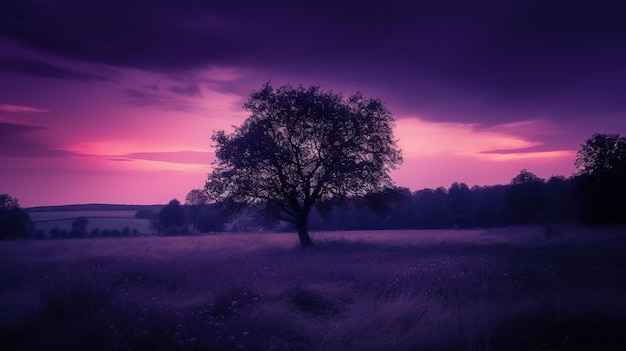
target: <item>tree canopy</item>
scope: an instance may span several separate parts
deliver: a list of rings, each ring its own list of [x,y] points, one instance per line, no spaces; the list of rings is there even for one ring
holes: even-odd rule
[[[545,180],[539,177],[526,169],[522,169],[520,173],[511,180],[510,185],[506,188],[504,201],[505,213],[509,216],[506,220],[513,224],[542,223],[546,221],[549,214],[548,207],[548,193],[545,188]]]
[[[582,206],[579,219],[583,222],[591,224],[620,223],[626,223],[626,138],[616,134],[595,134],[580,146],[575,163],[579,171],[578,190],[582,197]]]
[[[177,229],[184,227],[185,219],[184,210],[180,203],[177,199],[172,199],[169,203],[160,210],[159,217],[159,231],[165,231],[165,234],[169,234],[170,232],[175,233]]]
[[[202,211],[204,206],[208,203],[208,196],[204,190],[198,189],[192,189],[187,195],[185,200],[185,204],[191,208],[191,214],[193,227],[194,231],[198,229],[198,223],[201,211]]]
[[[205,188],[210,195],[218,201],[246,204],[262,203],[267,205],[276,218],[296,224],[301,246],[310,246],[312,242],[308,234],[307,219],[310,212],[315,205],[338,198],[350,196],[359,196],[382,191],[394,185],[388,173],[402,163],[402,157],[393,135],[394,120],[391,113],[379,99],[366,98],[358,92],[346,99],[331,91],[324,91],[316,86],[309,87],[285,85],[275,89],[267,82],[261,89],[252,92],[244,107],[251,115],[229,135],[222,130],[215,132],[211,138],[215,143],[216,160],[213,164],[213,170],[208,176]]]
[[[592,135],[578,150],[575,162],[575,166],[579,170],[579,174],[586,175],[595,175],[612,170],[626,168],[626,137],[623,137],[618,134],[597,134]]]
[[[0,240],[29,237],[34,231],[31,219],[27,212],[19,206],[18,200],[6,194],[0,194]]]

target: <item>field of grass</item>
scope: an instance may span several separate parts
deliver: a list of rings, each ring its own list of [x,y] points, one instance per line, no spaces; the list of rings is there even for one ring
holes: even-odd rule
[[[114,230],[122,230],[127,226],[130,230],[137,229],[138,232],[146,234],[156,232],[150,226],[150,221],[146,219],[133,218],[137,211],[119,210],[117,211],[105,210],[99,211],[57,211],[35,212],[28,212],[34,224],[36,230],[41,230],[45,233],[49,233],[52,228],[64,229],[68,231],[72,229],[72,222],[77,218],[82,217],[87,218],[88,222],[87,229],[89,231],[96,228]]]
[[[465,231],[407,231],[311,233],[318,246],[306,250],[296,248],[296,234],[226,234],[206,236],[0,242],[0,350],[437,350],[626,350],[626,301],[626,232],[622,229],[594,229],[564,228],[548,231],[542,227]]]

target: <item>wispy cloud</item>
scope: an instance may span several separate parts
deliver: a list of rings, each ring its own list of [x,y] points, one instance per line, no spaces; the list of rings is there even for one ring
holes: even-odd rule
[[[155,92],[144,91],[132,88],[130,88],[123,91],[127,99],[123,103],[134,106],[152,106],[161,107],[167,110],[182,111],[191,111],[198,108],[196,105],[189,101],[179,98]]]
[[[532,140],[527,136],[534,135],[528,131],[534,128],[546,127],[546,125],[535,121],[527,121],[511,125],[504,125],[488,129],[480,129],[471,124],[451,123],[436,123],[413,118],[405,118],[397,121],[396,135],[400,138],[399,142],[406,157],[422,157],[434,155],[452,155],[462,157],[495,161],[514,159],[543,158],[572,156],[576,151],[556,145]],[[548,133],[547,130],[540,133]],[[414,137],[420,134],[420,138]]]
[[[28,106],[15,105],[9,104],[0,104],[0,111],[13,113],[30,112],[35,113],[39,113],[50,112],[47,110]]]
[[[172,152],[149,152],[131,153],[122,156],[126,158],[173,163],[186,164],[195,164],[208,165],[215,159],[214,152],[198,151],[174,151]]]
[[[42,130],[46,128],[40,127],[20,124],[0,121],[0,136],[5,137],[12,135],[23,134],[39,130]]]
[[[103,75],[82,72],[65,68],[55,65],[31,59],[16,57],[11,57],[0,60],[0,70],[9,71],[46,78],[81,81],[85,82],[92,81],[116,81]]]
[[[188,85],[176,86],[172,86],[168,89],[172,92],[177,94],[186,96],[193,97],[201,96],[201,91],[199,86],[195,84],[186,84]]]
[[[0,156],[5,157],[54,157],[70,155],[71,153],[67,151],[58,149],[51,146],[45,145],[37,141],[32,141],[28,134],[37,131],[47,129],[41,127],[4,122],[0,122]]]

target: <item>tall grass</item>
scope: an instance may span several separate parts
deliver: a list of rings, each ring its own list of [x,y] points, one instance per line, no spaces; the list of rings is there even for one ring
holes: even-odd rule
[[[557,237],[544,235],[544,228],[514,228],[507,230],[488,231],[313,233],[319,244],[311,249],[297,249],[295,236],[287,234],[249,234],[196,237],[72,240],[0,243],[0,348],[6,350],[437,350],[626,350],[626,337],[621,329],[626,323],[626,281],[623,232],[564,228]]]

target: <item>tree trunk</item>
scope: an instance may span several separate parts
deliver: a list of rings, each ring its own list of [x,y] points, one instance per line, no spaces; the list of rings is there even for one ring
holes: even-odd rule
[[[296,224],[300,246],[300,247],[304,248],[308,247],[313,246],[313,243],[309,235],[307,225],[307,216],[303,216],[303,217],[297,219]]]

